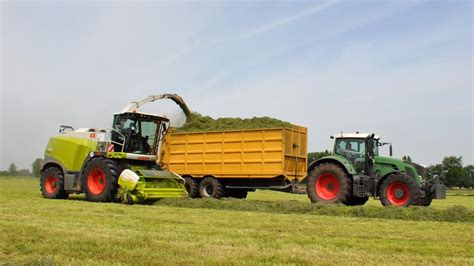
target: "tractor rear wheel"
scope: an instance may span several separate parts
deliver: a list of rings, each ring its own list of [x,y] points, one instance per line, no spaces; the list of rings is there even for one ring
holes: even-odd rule
[[[64,189],[64,179],[62,171],[56,167],[49,167],[42,172],[40,178],[40,186],[42,194],[45,198],[58,199],[64,199],[68,198],[68,193]]]
[[[220,181],[212,177],[205,177],[200,183],[199,189],[200,195],[201,197],[206,198],[211,197],[219,199],[220,198],[224,196],[225,192],[225,190],[223,186]]]
[[[417,184],[414,179],[409,176],[400,173],[396,173],[388,176],[381,184],[379,193],[381,202],[384,206],[407,206],[416,204],[419,199],[420,195],[420,190]]]
[[[348,206],[354,206],[363,205],[368,201],[369,197],[358,197],[352,196],[348,198],[349,199],[345,201],[344,204]]]
[[[105,202],[116,201],[116,198],[118,186],[118,181],[119,171],[117,166],[115,162],[109,159],[101,157],[97,157],[88,162],[84,170],[83,175],[82,182],[84,189],[85,194],[88,201],[100,202]]]
[[[187,191],[190,198],[197,198],[200,196],[199,193],[199,184],[196,180],[191,177],[184,177],[185,182],[185,186]]]
[[[328,162],[318,165],[309,173],[307,191],[308,196],[312,202],[327,203],[342,203],[346,201],[350,195],[351,181],[344,170],[336,164]]]

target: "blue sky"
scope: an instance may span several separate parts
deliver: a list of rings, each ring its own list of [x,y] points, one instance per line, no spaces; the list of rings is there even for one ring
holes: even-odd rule
[[[2,1],[1,6],[1,140],[0,169],[5,169],[12,161],[26,169],[36,157],[41,157],[49,136],[56,134],[59,124],[68,124],[78,127],[110,127],[112,113],[118,111],[130,101],[152,94],[172,92],[182,95],[192,110],[215,117],[237,117],[270,116],[308,127],[310,150],[315,151],[332,148],[329,136],[334,133],[360,131],[375,132],[394,144],[395,156],[409,155],[418,162],[428,164],[439,162],[446,155],[463,156],[465,163],[473,163],[473,23],[473,1],[277,1],[245,2],[216,1],[172,2],[16,2]],[[172,113],[176,111],[172,104],[162,102],[145,110],[160,113]]]

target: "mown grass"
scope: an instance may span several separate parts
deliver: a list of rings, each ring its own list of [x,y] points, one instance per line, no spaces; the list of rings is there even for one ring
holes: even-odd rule
[[[0,262],[20,264],[156,264],[168,265],[213,264],[365,264],[373,265],[386,264],[457,264],[461,265],[474,264],[474,222],[421,221],[307,214],[303,213],[282,213],[258,211],[147,205],[125,205],[109,203],[89,203],[78,197],[67,200],[51,200],[40,198],[37,179],[15,178],[0,178]],[[258,192],[249,197],[265,198],[273,192]],[[288,194],[275,194],[282,199],[276,202],[288,202],[285,197],[300,196]],[[249,204],[261,204],[258,199],[249,199]],[[223,201],[227,205],[233,202]]]

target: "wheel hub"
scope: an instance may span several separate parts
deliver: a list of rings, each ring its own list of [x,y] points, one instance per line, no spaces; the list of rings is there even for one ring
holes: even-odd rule
[[[402,189],[396,189],[394,194],[397,199],[401,199],[403,198],[405,193],[404,193]]]
[[[340,185],[337,176],[331,173],[324,173],[317,177],[315,184],[315,190],[319,198],[323,200],[329,201],[332,200],[338,196],[339,190]]]

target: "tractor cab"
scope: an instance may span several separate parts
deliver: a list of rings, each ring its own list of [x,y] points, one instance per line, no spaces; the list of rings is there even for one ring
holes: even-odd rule
[[[119,145],[114,145],[114,152],[122,152],[147,155],[154,155],[158,154],[159,146],[169,127],[170,120],[164,117],[148,114],[133,112],[116,113],[114,116],[112,135],[112,142]]]
[[[374,157],[379,155],[379,148],[381,145],[379,142],[379,137],[372,134],[362,134],[358,133],[352,134],[342,134],[342,133],[331,138],[335,138],[335,141],[333,153],[341,156],[345,158],[353,164],[357,171],[356,172],[370,174],[370,167],[373,162]]]

